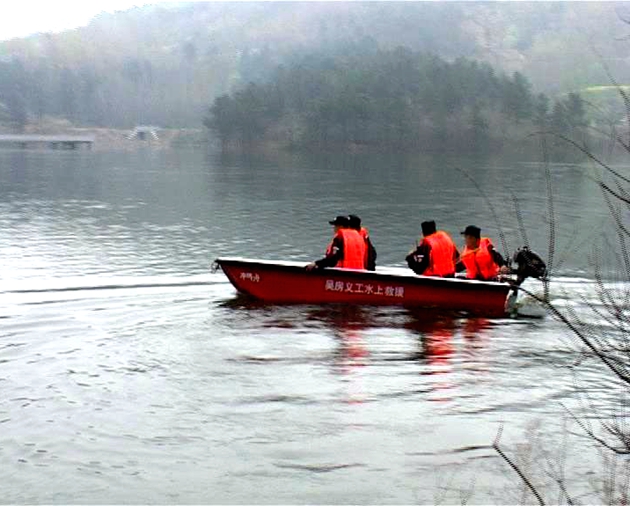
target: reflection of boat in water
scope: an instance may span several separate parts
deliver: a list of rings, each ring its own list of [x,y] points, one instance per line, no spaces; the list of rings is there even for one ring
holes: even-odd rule
[[[425,312],[410,311],[408,315],[408,319],[405,323],[405,328],[418,335],[420,339],[421,351],[418,358],[422,360],[425,364],[433,367],[448,366],[451,359],[455,352],[453,341],[457,328],[457,322],[453,317],[439,315],[436,317]],[[432,374],[438,371],[431,368],[427,374]]]
[[[374,321],[371,315],[360,306],[338,306],[332,310],[328,308],[313,308],[306,313],[309,320],[322,322],[333,334],[340,346],[336,358],[343,372],[348,372],[352,367],[365,366],[371,354],[365,344],[364,335],[365,331],[371,328],[378,328],[378,323]]]
[[[317,304],[336,303],[356,305],[388,305],[430,307],[449,310],[458,310],[491,316],[500,316],[506,314],[506,303],[511,287],[508,283],[481,281],[453,278],[418,276],[406,269],[394,268],[380,269],[376,272],[370,271],[332,268],[307,272],[304,268],[306,263],[294,262],[257,260],[237,258],[220,258],[215,261],[225,273],[232,284],[241,292],[265,302],[287,304]]]
[[[417,360],[425,366],[420,374],[426,376],[432,396],[427,399],[434,401],[453,401],[454,391],[460,385],[461,375],[465,370],[477,377],[485,371],[475,357],[484,347],[485,336],[489,323],[487,319],[471,317],[463,319],[455,318],[444,315],[433,315],[428,312],[420,310],[409,310],[405,328],[418,335],[420,350]]]
[[[383,398],[418,396],[429,401],[446,401],[458,398],[464,389],[478,382],[487,382],[488,364],[493,361],[488,330],[495,324],[489,319],[459,315],[432,309],[346,305],[269,305],[247,296],[240,295],[223,303],[222,307],[227,309],[225,316],[235,313],[234,322],[250,329],[265,329],[263,342],[270,341],[270,352],[247,355],[248,360],[271,365],[281,361],[299,364],[309,364],[317,370],[327,372],[338,381],[331,393],[332,397],[345,404],[361,404]],[[279,346],[274,337],[277,333],[283,335],[281,343],[295,342],[295,346]],[[403,377],[408,378],[417,376],[401,388],[398,380]]]

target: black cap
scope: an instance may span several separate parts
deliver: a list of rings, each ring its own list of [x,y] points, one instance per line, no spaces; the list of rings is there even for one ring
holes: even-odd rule
[[[340,216],[342,215],[338,216],[334,219],[335,220],[329,221],[329,224],[337,226],[343,226],[345,227],[349,226],[349,218],[346,216]]]
[[[348,216],[349,223],[349,227],[358,230],[360,230],[361,226],[361,218],[358,216],[352,214]]]
[[[481,234],[481,230],[479,227],[472,225],[468,225],[465,230],[460,233],[463,235],[465,235],[474,237],[478,239],[479,239]]]
[[[429,221],[425,221],[421,223],[422,232],[424,236],[428,236],[436,232],[436,225],[435,221],[431,220]]]

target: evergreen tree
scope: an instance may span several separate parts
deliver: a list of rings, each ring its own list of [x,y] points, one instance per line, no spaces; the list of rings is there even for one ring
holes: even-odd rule
[[[532,117],[533,108],[531,90],[531,85],[521,73],[515,72],[511,79],[505,79],[503,86],[503,109],[505,113],[518,121]]]
[[[554,104],[553,110],[551,116],[551,126],[554,131],[561,134],[565,134],[569,128],[569,121],[568,123],[566,108],[564,102],[560,100],[556,100]]]
[[[546,129],[548,127],[549,119],[549,98],[541,93],[536,96],[534,104],[534,121],[535,125],[542,129]]]
[[[233,93],[216,99],[204,123],[226,142],[240,141],[248,144],[264,139],[269,132],[285,132],[292,143],[322,147],[355,144],[402,148],[425,147],[432,150],[461,149],[463,138],[469,148],[482,149],[489,147],[492,134],[489,118],[502,115],[509,120],[525,121],[535,117],[542,121],[547,115],[548,99],[543,95],[534,98],[531,93],[531,86],[523,75],[516,73],[511,78],[495,74],[491,67],[462,59],[450,63],[438,57],[399,48],[387,51],[358,47],[334,58],[319,54],[301,55],[290,64],[279,67],[270,82],[253,84]]]
[[[569,93],[567,98],[565,101],[565,108],[568,122],[572,128],[582,127],[586,125],[585,117],[586,113],[583,100],[579,94],[575,93]]]
[[[28,79],[24,67],[19,60],[14,60],[10,62],[0,64],[0,102],[3,106],[6,116],[11,127],[21,131],[25,126],[28,119],[28,115],[25,94],[28,90]]]
[[[471,123],[472,143],[472,151],[484,151],[488,148],[489,138],[489,124],[482,114],[481,107],[476,103],[472,106],[470,125]]]

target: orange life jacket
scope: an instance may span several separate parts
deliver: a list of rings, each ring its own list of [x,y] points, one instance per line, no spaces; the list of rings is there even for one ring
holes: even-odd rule
[[[351,229],[341,229],[336,233],[335,237],[341,237],[343,244],[343,258],[337,263],[336,267],[350,269],[365,269],[365,264],[367,253],[366,241],[358,231]],[[333,242],[331,242],[327,249],[326,255],[330,255],[332,251]]]
[[[499,271],[499,267],[495,262],[493,257],[489,249],[493,245],[489,238],[482,237],[480,241],[478,248],[474,249],[465,248],[461,256],[461,260],[466,268],[468,279],[492,280],[498,276]]]
[[[429,266],[422,274],[428,276],[441,276],[439,277],[451,276],[455,274],[455,262],[454,262],[456,247],[450,236],[445,232],[440,230],[428,236],[424,237],[423,241],[429,244],[430,248]]]

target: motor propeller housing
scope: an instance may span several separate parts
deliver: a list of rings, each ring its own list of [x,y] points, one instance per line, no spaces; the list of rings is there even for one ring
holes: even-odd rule
[[[513,271],[517,276],[516,284],[520,285],[526,279],[530,277],[538,279],[544,279],[547,275],[547,268],[545,263],[539,255],[532,251],[526,245],[524,247],[517,249],[512,258],[512,260],[517,266]]]

